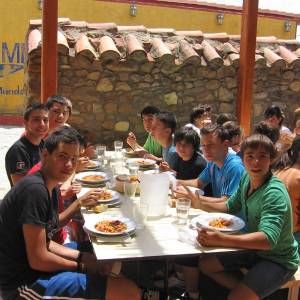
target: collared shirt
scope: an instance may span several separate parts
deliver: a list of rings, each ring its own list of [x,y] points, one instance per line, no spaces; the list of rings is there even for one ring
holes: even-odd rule
[[[213,162],[209,162],[206,167],[201,173],[198,178],[205,186],[210,183],[212,184],[212,191],[213,197],[231,196],[237,189],[242,175],[245,171],[244,166],[240,157],[234,154],[228,153],[225,159],[222,167],[220,168]]]

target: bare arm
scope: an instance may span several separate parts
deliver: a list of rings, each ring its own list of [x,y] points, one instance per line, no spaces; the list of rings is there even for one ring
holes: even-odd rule
[[[203,184],[202,183],[199,179],[195,178],[197,179],[183,180],[177,180],[177,184],[180,185],[185,186],[189,186],[197,188],[202,188]]]
[[[98,200],[101,193],[101,189],[93,189],[91,190],[90,190],[82,196],[74,201],[73,203],[62,212],[59,215],[59,227],[65,226],[76,212],[78,212],[81,206],[87,206],[96,204]]]
[[[63,270],[68,270],[75,271],[77,268],[77,263],[73,260],[69,260],[64,258],[49,251],[46,246],[46,234],[44,228],[36,225],[24,224],[23,227],[23,232],[25,241],[26,249],[27,256],[30,267],[36,270],[47,272],[53,272]],[[78,257],[78,251],[74,250],[70,251],[68,248],[68,254],[74,257]]]
[[[78,264],[75,260],[77,259],[79,253],[78,250],[69,249],[63,246],[51,241],[48,250],[46,246],[46,234],[44,228],[36,225],[24,224],[23,227],[23,231],[28,261],[31,268],[43,272],[53,272],[65,270],[77,271]],[[111,272],[112,263],[99,263],[92,254],[85,253],[82,261],[80,264],[81,270],[85,273],[107,275]]]
[[[226,196],[218,197],[219,198],[214,197],[198,196],[199,201],[203,203],[207,202],[210,203],[217,203],[224,202],[230,197]]]
[[[266,236],[263,232],[256,232],[247,234],[237,235],[230,235],[224,234],[219,232],[205,229],[198,230],[198,235],[197,239],[201,245],[206,246],[218,246],[234,248],[250,249],[257,250],[269,250],[270,246],[269,242]]]

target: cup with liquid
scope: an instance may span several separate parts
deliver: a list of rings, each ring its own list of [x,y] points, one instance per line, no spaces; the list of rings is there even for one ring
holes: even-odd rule
[[[177,224],[183,225],[187,223],[188,218],[189,214],[189,210],[191,206],[191,200],[187,198],[180,198],[176,199],[176,220]]]
[[[106,150],[106,146],[104,145],[98,145],[96,148],[97,156],[98,160],[102,165],[104,162]]]
[[[121,141],[114,141],[114,145],[115,155],[116,158],[122,158],[123,153],[122,152],[123,146],[123,142]]]

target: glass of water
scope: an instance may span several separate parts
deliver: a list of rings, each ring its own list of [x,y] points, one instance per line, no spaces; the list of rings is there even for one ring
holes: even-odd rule
[[[103,165],[105,156],[106,150],[106,146],[104,145],[98,145],[96,148],[98,161],[102,163]]]
[[[147,220],[148,210],[148,204],[144,203],[138,203],[133,205],[133,213],[134,219],[136,223],[137,229],[141,229],[144,228]]]
[[[122,154],[123,142],[121,141],[114,141],[114,145],[115,153],[116,158],[122,158]]]
[[[129,163],[128,165],[129,175],[137,175],[139,170],[139,165],[135,163]]]
[[[177,224],[179,224],[183,225],[187,223],[188,218],[189,214],[189,210],[191,206],[191,200],[187,198],[179,198],[177,199],[176,200],[176,218]]]

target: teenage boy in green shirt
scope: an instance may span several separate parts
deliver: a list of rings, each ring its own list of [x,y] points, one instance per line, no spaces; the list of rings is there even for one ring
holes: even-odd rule
[[[215,211],[234,214],[240,211],[244,214],[249,233],[238,235],[228,235],[206,228],[199,229],[197,240],[202,246],[209,246],[236,247],[250,250],[222,253],[202,257],[199,261],[199,267],[202,273],[211,278],[219,284],[230,290],[229,299],[263,299],[279,288],[292,277],[298,268],[299,260],[297,243],[292,234],[292,216],[290,199],[283,183],[270,173],[270,165],[276,154],[274,146],[270,139],[262,135],[256,134],[246,138],[241,147],[241,154],[247,173],[242,178],[238,189],[235,194],[224,203],[203,203],[189,191],[189,195],[193,196],[192,203],[194,207],[210,211]],[[248,271],[242,278],[234,277],[232,271],[247,267]]]
[[[162,146],[155,140],[153,138],[150,133],[154,116],[160,112],[160,111],[157,107],[151,106],[147,106],[142,110],[141,115],[141,116],[143,123],[144,128],[148,134],[148,136],[144,146],[140,146],[137,142],[136,138],[134,134],[135,133],[130,132],[127,138],[127,142],[131,148],[135,151],[137,151],[138,155],[142,157],[146,154],[149,153],[155,156],[156,157],[161,158],[162,156]]]

